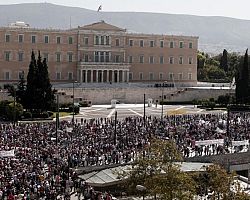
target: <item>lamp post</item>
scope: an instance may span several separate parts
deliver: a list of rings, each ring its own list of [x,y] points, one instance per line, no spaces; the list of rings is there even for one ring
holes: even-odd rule
[[[162,107],[161,114],[161,120],[163,123],[163,109],[164,111],[163,98],[164,87],[164,83],[168,82],[166,81],[164,81],[162,85],[161,98]]]
[[[145,127],[146,120],[146,116],[144,115],[146,115],[145,102],[145,92],[144,95],[144,112],[143,117],[144,125]]]
[[[114,129],[115,127],[114,134],[114,145],[116,145],[117,135],[117,111],[115,111],[115,125]]]
[[[16,119],[16,90],[15,86],[13,86],[14,98],[14,103],[13,108],[14,106],[13,119],[13,125],[15,129]]]
[[[73,89],[72,87],[73,91],[73,96],[72,94],[73,101],[72,99],[73,104],[72,111],[73,111],[72,122],[74,125],[75,119],[75,107],[74,103],[76,102],[74,102],[75,96],[74,95],[75,83],[77,83],[77,81],[73,81]]]
[[[162,106],[161,115],[161,121],[163,121],[163,108],[164,110],[163,105],[163,84],[162,86],[162,90],[161,93],[162,91],[161,96],[161,102]]]
[[[56,98],[57,103],[56,106],[57,106],[56,109],[56,148],[58,145],[58,135],[59,121],[59,96],[57,93]]]

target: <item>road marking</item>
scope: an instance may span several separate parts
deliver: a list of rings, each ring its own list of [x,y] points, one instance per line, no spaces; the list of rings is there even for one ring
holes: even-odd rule
[[[181,106],[173,110],[177,110],[176,111],[181,109],[184,108],[185,108],[185,106]]]
[[[115,109],[112,109],[112,110],[107,117],[108,118],[110,118],[113,114],[115,111]]]
[[[131,109],[127,109],[130,111],[142,117],[143,115]]]
[[[100,109],[94,109],[83,111],[84,113],[93,112],[100,110],[103,110],[103,108],[98,108]]]

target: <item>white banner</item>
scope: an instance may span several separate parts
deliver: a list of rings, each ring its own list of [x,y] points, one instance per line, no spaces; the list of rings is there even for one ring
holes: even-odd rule
[[[72,132],[73,130],[73,128],[69,127],[67,127],[66,130],[68,132]]]
[[[0,151],[0,157],[14,157],[15,156],[14,152],[14,148],[13,150],[7,151]]]
[[[195,141],[195,145],[197,146],[206,145],[218,144],[219,145],[224,145],[224,139],[215,139],[213,140],[207,140],[199,141]]]
[[[248,140],[245,140],[241,141],[232,141],[232,146],[238,146],[245,145],[249,145],[249,141]]]

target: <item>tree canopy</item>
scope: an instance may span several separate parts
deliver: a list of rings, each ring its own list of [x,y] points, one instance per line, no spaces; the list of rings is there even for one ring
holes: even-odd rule
[[[210,194],[212,199],[232,199],[228,197],[240,200],[247,199],[247,195],[243,192],[241,187],[235,181],[235,173],[227,173],[227,171],[218,165],[211,165],[205,168],[204,171],[198,172],[186,172],[182,171],[177,161],[182,161],[182,157],[178,149],[176,148],[175,143],[169,140],[165,140],[153,139],[147,147],[143,151],[143,152],[132,165],[132,166],[128,173],[122,175],[127,178],[124,184],[128,190],[129,193],[134,194],[139,194],[136,189],[139,184],[143,189],[142,193],[152,197],[154,196],[158,199],[163,199],[168,200],[179,199],[187,200],[194,199],[195,196],[206,196]]]
[[[24,106],[24,108],[28,109],[28,110],[40,112],[48,110],[52,108],[55,98],[54,93],[55,93],[52,88],[52,86],[50,82],[47,63],[45,58],[42,61],[42,58],[40,54],[40,50],[38,53],[38,58],[36,59],[34,51],[32,51],[31,54],[31,60],[29,65],[29,69],[27,77],[27,81],[26,85],[25,82],[24,73],[20,78],[16,92],[17,102],[18,102]],[[13,97],[13,92],[10,92]]]

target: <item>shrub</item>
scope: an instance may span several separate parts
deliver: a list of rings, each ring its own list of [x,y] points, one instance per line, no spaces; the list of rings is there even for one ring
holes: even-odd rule
[[[54,113],[51,111],[47,111],[49,117],[52,117]]]
[[[28,111],[27,111],[23,113],[23,118],[28,119],[32,118],[32,113]]]

